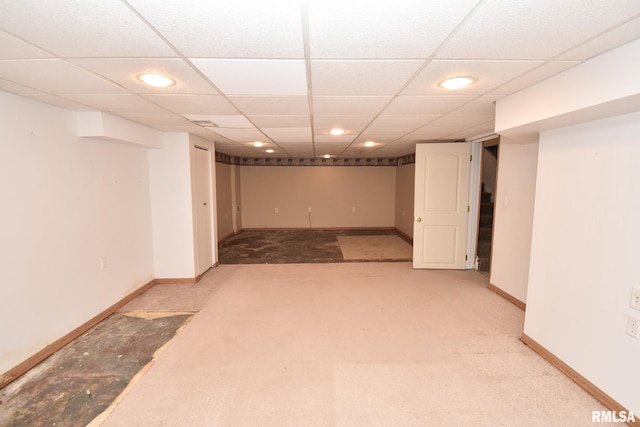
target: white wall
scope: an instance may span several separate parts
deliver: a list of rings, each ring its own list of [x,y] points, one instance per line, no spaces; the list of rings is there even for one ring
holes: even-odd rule
[[[497,176],[497,191],[494,197],[494,220],[490,283],[519,300],[526,303],[529,267],[531,237],[533,222],[533,210],[535,199],[535,190],[538,144],[537,139],[530,141],[516,141],[508,137],[503,137],[500,144]]]
[[[395,168],[387,166],[338,166],[334,167],[312,166],[244,166],[240,168],[242,192],[242,227],[246,229],[255,228],[324,228],[338,227],[342,228],[357,227],[394,227],[395,183]],[[310,224],[307,208],[312,207]]]
[[[638,261],[640,257],[640,197],[640,112],[545,132],[540,135],[540,144],[526,319],[524,332],[592,382],[628,409],[640,415],[640,368],[640,341],[625,335],[628,314],[640,317],[640,312],[629,307],[631,288],[640,284]]]
[[[0,290],[0,372],[5,372],[154,278],[147,151],[144,147],[77,137],[77,113],[0,92],[0,189],[2,207],[0,211],[0,269],[2,276]],[[107,268],[102,269],[101,257],[106,257]]]
[[[154,264],[155,278],[195,278],[195,250],[191,184],[190,151],[189,135],[184,133],[165,133],[162,148],[149,150],[148,155],[153,232]]]

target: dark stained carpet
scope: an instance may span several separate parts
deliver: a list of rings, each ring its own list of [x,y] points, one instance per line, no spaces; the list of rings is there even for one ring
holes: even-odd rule
[[[219,248],[219,263],[224,264],[281,264],[304,263],[324,263],[347,262],[343,257],[337,238],[339,236],[390,235],[397,235],[396,231],[392,229],[323,230],[253,230],[243,231],[223,243]]]
[[[135,374],[151,361],[156,350],[170,340],[191,315],[182,314],[153,319],[131,317],[116,313],[97,325],[0,391],[0,426],[85,426],[106,409],[124,389]]]

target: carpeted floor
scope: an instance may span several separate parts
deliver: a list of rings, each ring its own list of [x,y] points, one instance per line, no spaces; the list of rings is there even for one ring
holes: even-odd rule
[[[244,231],[224,242],[219,248],[219,260],[221,264],[281,264],[304,263],[326,263],[362,261],[374,262],[405,261],[411,260],[411,245],[404,240],[392,229],[328,230],[317,230],[254,230]]]
[[[219,287],[203,307],[117,405],[95,424],[107,427],[134,426],[364,426],[572,426],[591,425],[591,412],[606,408],[520,341],[525,313],[486,288],[486,278],[475,271],[412,270],[410,263],[336,263],[332,264],[258,265],[221,265],[204,276],[201,284],[216,283]]]

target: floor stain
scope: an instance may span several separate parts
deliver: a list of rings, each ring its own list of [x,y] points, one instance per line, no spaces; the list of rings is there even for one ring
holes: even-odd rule
[[[109,407],[136,374],[153,359],[155,351],[171,340],[192,314],[181,314],[155,318],[147,318],[116,313],[101,322],[0,391],[0,427],[25,426],[84,426]]]

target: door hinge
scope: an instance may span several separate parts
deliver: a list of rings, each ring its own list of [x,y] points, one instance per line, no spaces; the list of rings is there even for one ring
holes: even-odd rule
[[[468,259],[468,255],[465,255],[465,261],[469,260]]]
[[[467,210],[468,214],[470,211],[470,205],[468,205]]]
[[[470,161],[474,160],[473,159],[473,155],[471,153],[470,157]]]

